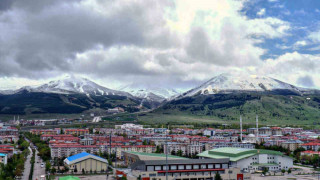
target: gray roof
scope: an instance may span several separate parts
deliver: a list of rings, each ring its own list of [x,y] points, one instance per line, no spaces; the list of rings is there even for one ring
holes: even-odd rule
[[[219,159],[190,159],[172,160],[168,160],[168,165],[183,164],[198,164],[221,163],[229,163],[229,158],[223,158]],[[129,167],[132,169],[146,169],[143,167],[150,165],[166,165],[166,160],[148,160],[144,161],[138,161],[134,163]]]

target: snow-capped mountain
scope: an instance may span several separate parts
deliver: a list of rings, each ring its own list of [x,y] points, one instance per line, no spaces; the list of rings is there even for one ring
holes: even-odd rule
[[[179,94],[179,92],[173,89],[168,89],[159,87],[138,85],[131,84],[129,85],[123,86],[119,88],[119,90],[127,92],[133,95],[133,96],[149,100],[153,101],[162,102],[162,101],[170,99],[175,96]]]
[[[52,81],[34,88],[30,87],[24,87],[19,89],[13,92],[19,92],[25,90],[31,92],[36,92],[55,93],[69,94],[72,93],[80,93],[90,95],[116,95],[127,96],[131,97],[132,96],[128,93],[124,92],[110,89],[99,85],[94,82],[84,78],[72,76],[65,76],[67,77],[58,80]]]
[[[192,96],[198,94],[209,94],[224,93],[236,91],[262,91],[283,90],[300,91],[300,88],[295,86],[270,77],[252,75],[244,74],[235,74],[225,73],[214,77],[200,86],[190,90],[183,94],[183,96]]]

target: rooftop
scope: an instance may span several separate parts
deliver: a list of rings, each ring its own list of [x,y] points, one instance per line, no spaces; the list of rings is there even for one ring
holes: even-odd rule
[[[68,157],[67,160],[72,161],[77,160],[84,157],[89,156],[93,156],[93,157],[103,160],[103,161],[107,160],[103,158],[102,157],[91,154],[86,152],[84,152]]]
[[[124,152],[140,156],[150,156],[154,157],[165,158],[166,156],[166,154],[154,153],[148,153],[138,152],[126,151]],[[187,158],[186,158],[178,156],[170,155],[168,153],[168,158],[173,159],[189,159]]]
[[[235,161],[259,154],[270,154],[275,155],[284,156],[281,152],[268,150],[262,149],[250,149],[240,148],[226,147],[224,148],[220,148],[214,149],[207,151],[201,152],[203,153],[198,154],[198,156],[203,157],[218,159],[226,158],[230,158],[230,161]]]

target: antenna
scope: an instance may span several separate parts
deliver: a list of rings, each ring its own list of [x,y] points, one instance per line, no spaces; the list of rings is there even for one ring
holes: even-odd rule
[[[242,133],[242,116],[240,114],[240,139],[242,143],[243,134]]]
[[[258,120],[258,115],[256,115],[256,140],[258,143],[259,139],[258,140],[259,133]]]

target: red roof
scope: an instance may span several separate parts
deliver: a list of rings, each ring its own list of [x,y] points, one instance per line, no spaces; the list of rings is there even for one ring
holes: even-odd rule
[[[320,146],[320,143],[316,142],[311,142],[303,144],[300,146]]]
[[[301,153],[312,154],[320,154],[320,151],[314,151],[306,150],[308,151],[304,151]]]

